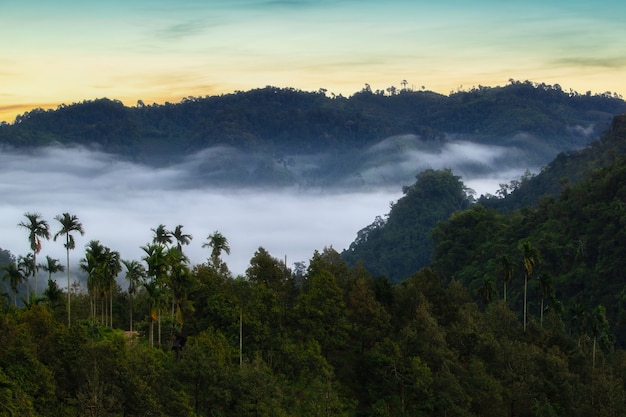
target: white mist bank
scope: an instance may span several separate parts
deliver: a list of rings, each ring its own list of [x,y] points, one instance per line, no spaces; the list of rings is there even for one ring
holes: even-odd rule
[[[158,169],[120,161],[109,155],[80,149],[45,148],[29,154],[0,151],[0,248],[8,250],[15,256],[30,253],[27,230],[17,226],[27,212],[38,212],[49,222],[52,235],[61,227],[54,217],[64,212],[76,215],[84,226],[85,236],[76,235],[76,249],[70,253],[72,265],[84,256],[84,247],[91,240],[99,240],[103,245],[120,252],[122,258],[140,260],[144,254],[140,247],[152,241],[154,228],[163,223],[171,231],[178,225],[184,225],[183,232],[193,236],[191,244],[183,248],[194,264],[205,262],[210,250],[201,247],[209,235],[218,230],[229,240],[231,255],[223,255],[233,274],[243,274],[256,250],[262,246],[276,258],[285,259],[290,267],[296,262],[307,262],[315,251],[332,245],[338,252],[348,247],[360,229],[368,225],[378,216],[387,214],[391,203],[402,197],[402,184],[363,191],[323,191],[283,189],[224,189],[205,186],[188,187],[190,174],[183,165]],[[479,194],[496,192],[500,184],[521,175],[522,169],[499,173],[493,170],[481,178],[464,179],[465,184]],[[38,260],[48,255],[65,263],[65,250],[61,241],[44,241]],[[73,274],[78,268],[72,266]]]

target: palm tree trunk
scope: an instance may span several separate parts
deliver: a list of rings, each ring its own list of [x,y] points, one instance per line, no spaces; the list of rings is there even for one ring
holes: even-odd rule
[[[33,274],[34,286],[35,296],[37,296],[37,282],[36,273],[37,269],[36,260],[36,255],[34,251],[33,254]],[[29,300],[30,302],[30,298],[29,296]]]
[[[67,302],[68,324],[68,329],[71,325],[71,314],[70,293],[71,293],[70,286],[71,285],[70,280],[70,273],[69,252],[69,239],[70,238],[66,237],[66,247],[67,259],[66,257],[67,263],[68,282],[67,289]]]
[[[528,275],[524,275],[524,331],[526,331],[526,296],[528,285]]]
[[[160,349],[161,347],[161,308],[159,307],[157,311],[158,313],[158,345]]]

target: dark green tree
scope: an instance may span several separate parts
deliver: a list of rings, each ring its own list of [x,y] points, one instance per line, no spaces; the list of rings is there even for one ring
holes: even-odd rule
[[[71,324],[71,297],[70,266],[69,251],[75,249],[75,241],[72,233],[77,232],[84,236],[84,228],[76,215],[70,215],[68,212],[58,215],[54,218],[61,224],[61,229],[53,236],[54,242],[60,236],[65,236],[65,241],[64,246],[66,249],[66,254],[67,258],[66,263],[66,268],[68,276],[67,287],[67,303],[68,325],[69,327]]]
[[[50,236],[49,225],[47,221],[45,221],[39,213],[28,213],[28,212],[23,215],[28,219],[17,224],[22,227],[28,230],[28,238],[33,257],[33,263],[31,271],[34,282],[35,295],[37,295],[37,281],[36,277],[37,269],[36,256],[41,250],[41,240],[44,239],[49,240]],[[27,286],[27,298],[30,298],[28,279],[26,282]]]
[[[141,263],[135,260],[122,260],[122,264],[126,267],[126,274],[125,276],[128,282],[128,293],[130,298],[129,315],[129,329],[132,334],[133,331],[133,308],[134,298],[137,292],[137,290],[141,282],[145,279],[146,273],[145,269]]]
[[[542,262],[541,254],[537,248],[535,248],[529,240],[523,240],[519,242],[518,247],[522,253],[523,259],[522,263],[525,281],[524,282],[524,321],[523,319],[524,326],[524,330],[526,330],[527,324],[527,291],[528,281],[535,271],[536,267]]]

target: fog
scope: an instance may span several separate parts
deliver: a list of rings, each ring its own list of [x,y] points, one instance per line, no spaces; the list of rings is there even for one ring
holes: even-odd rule
[[[218,174],[209,167],[248,163],[241,152],[224,148],[208,150],[166,167],[156,168],[121,160],[111,155],[82,148],[44,147],[28,153],[5,149],[0,152],[0,246],[16,256],[29,254],[28,231],[18,226],[26,212],[38,212],[50,224],[51,234],[56,233],[61,225],[53,217],[65,212],[76,215],[84,226],[85,236],[75,235],[76,249],[70,253],[73,275],[78,271],[74,264],[84,256],[84,247],[91,240],[99,240],[103,245],[120,252],[122,258],[140,260],[144,254],[140,247],[152,241],[154,228],[163,223],[170,230],[183,224],[183,232],[193,236],[191,244],[183,248],[193,264],[204,262],[211,251],[201,246],[214,231],[220,231],[229,241],[231,253],[222,257],[235,275],[244,273],[256,250],[261,246],[292,267],[295,262],[308,262],[315,251],[331,246],[339,252],[348,247],[360,229],[370,224],[376,216],[388,214],[390,204],[402,196],[402,186],[413,183],[417,174],[427,168],[451,168],[476,194],[495,193],[501,183],[518,178],[528,167],[504,162],[511,150],[507,148],[481,146],[462,141],[452,142],[434,150],[420,149],[414,137],[391,138],[359,155],[356,171],[339,178],[332,187],[287,187],[215,186],[208,180]],[[55,241],[43,241],[38,261],[48,255],[65,263],[65,251],[62,240]],[[301,157],[289,168],[296,173],[318,168],[324,157],[306,158]],[[43,287],[44,273],[40,271],[39,288]],[[215,161],[216,155],[222,155],[223,160]]]

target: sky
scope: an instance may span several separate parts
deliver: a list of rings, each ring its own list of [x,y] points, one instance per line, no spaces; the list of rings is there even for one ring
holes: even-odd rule
[[[564,89],[595,93],[614,92],[626,97],[626,3],[622,0],[530,0],[524,1],[410,0],[312,0],[123,0],[55,0],[0,1],[0,121],[13,122],[16,116],[37,107],[46,108],[105,97],[120,100],[126,105],[178,102],[183,98],[219,95],[272,85],[311,91],[322,89],[349,97],[369,83],[374,90],[400,85],[404,79],[411,89],[425,88],[443,94],[479,86],[507,85],[509,79],[561,85]]]

